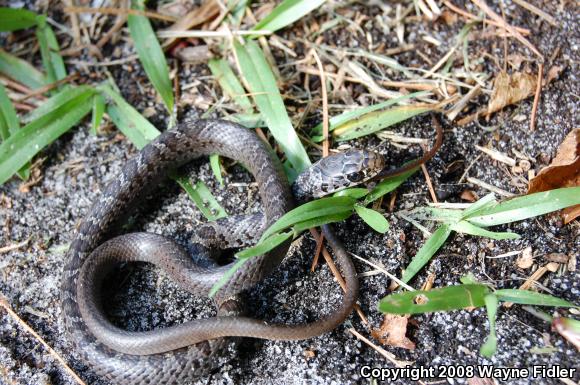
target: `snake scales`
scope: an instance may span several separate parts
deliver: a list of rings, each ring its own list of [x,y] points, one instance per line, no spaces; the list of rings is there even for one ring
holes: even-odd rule
[[[158,235],[146,233],[132,233],[109,239],[118,224],[143,196],[167,176],[170,171],[196,158],[216,153],[239,161],[252,173],[258,185],[264,209],[265,223],[260,227],[267,228],[293,207],[293,199],[280,164],[263,142],[252,131],[231,122],[216,120],[198,120],[181,123],[176,129],[165,132],[141,150],[137,156],[126,164],[119,176],[110,183],[79,226],[75,237],[68,252],[61,291],[64,322],[69,338],[84,361],[91,365],[96,374],[120,385],[184,383],[204,375],[215,368],[217,355],[228,346],[227,336],[242,336],[285,340],[306,339],[332,330],[348,316],[357,298],[358,284],[353,264],[343,246],[328,226],[323,227],[324,236],[332,247],[346,283],[346,291],[341,304],[335,312],[313,323],[301,325],[269,325],[261,321],[240,316],[235,294],[258,283],[279,264],[288,250],[288,241],[264,255],[249,259],[216,294],[219,305],[218,317],[191,321],[168,328],[143,332],[131,332],[120,329],[107,320],[102,309],[101,286],[104,277],[121,262],[140,261],[150,262],[160,267],[185,289],[200,295],[207,294],[210,289],[231,266],[202,267],[195,264],[183,249],[172,241]],[[295,193],[319,196],[366,180],[376,175],[389,175],[403,172],[430,158],[440,144],[441,130],[438,126],[438,142],[423,158],[394,172],[385,170],[382,158],[375,158],[367,152],[344,153],[341,158],[316,164],[300,177]],[[243,236],[235,231],[222,231],[219,235],[235,239]],[[343,172],[351,167],[350,173]]]

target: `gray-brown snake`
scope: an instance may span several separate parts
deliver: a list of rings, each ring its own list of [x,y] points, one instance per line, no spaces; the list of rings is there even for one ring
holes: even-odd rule
[[[249,170],[258,184],[265,215],[265,229],[293,207],[292,196],[280,163],[263,142],[251,131],[234,123],[218,120],[185,121],[172,130],[165,132],[140,151],[137,156],[128,162],[119,176],[110,183],[80,225],[68,253],[61,292],[64,319],[69,338],[84,361],[89,364],[97,375],[107,378],[114,384],[169,384],[190,381],[204,375],[216,367],[215,358],[228,343],[223,337],[234,336],[289,340],[310,338],[332,330],[350,314],[358,293],[358,283],[354,266],[343,246],[328,226],[323,227],[324,235],[332,247],[346,283],[346,291],[341,305],[334,313],[315,322],[303,325],[269,325],[262,321],[239,316],[235,295],[259,282],[279,264],[288,250],[289,242],[284,243],[265,255],[253,258],[243,265],[216,295],[220,306],[217,317],[192,321],[169,328],[144,332],[129,332],[118,328],[105,318],[100,297],[102,279],[121,262],[139,260],[156,264],[185,289],[199,295],[205,295],[231,265],[206,268],[197,266],[182,248],[170,240],[155,234],[135,233],[109,239],[116,226],[146,193],[151,190],[174,169],[196,158],[216,153],[239,161]],[[328,160],[309,169],[308,181],[302,181],[299,190],[309,190],[310,195],[321,196],[312,190],[320,189],[316,183],[327,183],[324,194],[359,183],[375,176],[396,175],[415,167],[433,156],[441,142],[441,130],[438,124],[438,140],[432,150],[420,159],[398,170],[375,169],[381,162],[374,164],[368,152],[349,153],[338,161]],[[342,173],[327,171],[333,165],[342,164]],[[344,174],[344,167],[359,170],[349,174]]]

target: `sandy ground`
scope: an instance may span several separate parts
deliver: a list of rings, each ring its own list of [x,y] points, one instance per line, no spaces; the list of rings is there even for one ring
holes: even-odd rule
[[[14,180],[0,187],[0,247],[28,240],[22,247],[0,254],[0,291],[13,309],[52,346],[87,383],[104,384],[79,360],[66,339],[60,316],[59,293],[63,259],[75,227],[108,181],[112,180],[136,149],[113,132],[93,137],[84,123],[43,151],[42,180],[27,193],[19,192],[19,182]],[[513,117],[530,115],[531,99],[504,111],[485,124],[499,128],[491,133],[472,123],[462,128],[445,122],[445,142],[441,151],[427,168],[441,198],[457,203],[459,192],[469,188],[481,196],[488,192],[476,186],[457,183],[462,173],[446,173],[446,169],[454,160],[473,165],[467,174],[517,194],[525,191],[525,186],[504,166],[481,155],[474,145],[488,145],[513,156],[514,149],[531,157],[536,170],[547,164],[565,135],[579,124],[578,48],[580,40],[578,17],[570,4],[563,10],[556,3],[546,8],[562,23],[560,28],[551,27],[526,12],[516,11],[530,23],[519,22],[532,30],[531,41],[548,56],[560,47],[554,63],[565,68],[560,78],[542,91],[536,131],[530,133],[528,120]],[[477,353],[489,329],[484,309],[413,316],[408,336],[418,345],[414,351],[385,347],[399,359],[414,361],[416,366],[473,365],[524,368],[541,365],[580,368],[578,351],[543,323],[517,306],[500,309],[497,322],[499,352],[488,360]],[[368,336],[369,330],[354,313],[344,325],[323,336],[299,342],[244,340],[229,362],[199,384],[369,384],[359,373],[360,366],[394,367],[386,360],[347,331],[351,327]],[[461,276],[472,272],[477,279],[500,288],[517,288],[537,266],[543,265],[547,254],[557,252],[578,257],[580,242],[578,223],[566,226],[554,215],[498,227],[497,231],[509,229],[523,235],[518,241],[496,241],[460,235],[452,236],[434,260],[411,283],[418,288],[430,273],[435,275],[434,287],[457,284]],[[326,265],[309,272],[315,242],[308,234],[298,239],[281,267],[259,286],[245,294],[250,315],[272,322],[293,323],[312,321],[330,312],[340,300],[340,291]],[[123,267],[114,281],[110,315],[116,322],[134,331],[156,328],[211,314],[205,302],[179,290],[170,280],[147,265]],[[0,382],[8,384],[70,384],[74,382],[44,348],[0,309]],[[395,215],[387,215],[392,228],[384,236],[374,232],[354,216],[337,227],[349,251],[399,274],[424,241],[419,231]],[[180,189],[168,184],[133,223],[130,231],[150,231],[172,237],[185,244],[203,217]],[[209,184],[228,213],[248,213],[261,209],[256,188],[239,167],[229,168],[225,188],[220,190],[205,161],[194,165],[192,174]],[[375,309],[379,299],[388,294],[389,281],[383,274],[361,278],[360,306],[374,328],[379,326],[383,316]],[[578,303],[580,286],[579,270],[550,273],[540,281],[548,293]],[[422,206],[430,200],[423,176],[417,174],[399,189],[394,211]],[[143,82],[143,73],[135,61],[129,74],[125,67],[111,68],[126,98],[141,110],[159,105],[143,103],[139,91],[131,88],[131,81]],[[457,30],[433,26],[424,21],[409,32],[408,40],[419,42],[421,32],[428,31],[446,43],[442,47],[427,47],[436,58],[446,53]],[[373,138],[350,142],[355,147],[378,147],[394,165],[417,155],[417,150],[402,150]],[[515,265],[515,257],[492,259],[488,257],[532,246],[536,267],[524,271]],[[404,135],[432,137],[429,117],[418,117],[395,128]],[[512,384],[558,384],[558,379],[524,379],[501,382]],[[184,70],[183,81],[210,73],[201,65]],[[345,45],[353,42],[340,31],[331,31],[338,42],[343,36]],[[405,53],[398,59],[411,66],[416,59]],[[504,46],[496,42],[493,50],[501,58]],[[369,266],[355,261],[358,272],[369,271]],[[163,116],[158,114],[151,120],[162,128]],[[204,92],[203,84],[189,92]],[[453,379],[448,383],[466,383],[465,379]],[[524,52],[516,43],[509,50]],[[392,39],[374,32],[375,38]],[[395,383],[415,383],[407,378]],[[515,12],[512,4],[506,11]]]

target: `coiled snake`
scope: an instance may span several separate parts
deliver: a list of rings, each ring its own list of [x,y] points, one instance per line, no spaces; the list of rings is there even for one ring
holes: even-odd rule
[[[64,320],[68,336],[83,360],[91,366],[96,374],[116,384],[166,384],[187,382],[204,375],[216,367],[216,358],[229,342],[222,337],[233,336],[291,340],[310,338],[332,330],[348,316],[357,298],[358,284],[354,267],[343,246],[327,225],[323,229],[326,238],[332,247],[346,283],[346,290],[341,305],[334,313],[313,323],[302,325],[269,325],[262,321],[239,316],[239,307],[234,295],[258,283],[281,262],[289,247],[289,241],[262,256],[252,258],[240,268],[215,296],[220,306],[217,317],[192,321],[168,328],[143,332],[130,332],[118,328],[105,318],[102,306],[101,288],[104,277],[119,263],[129,261],[144,261],[156,264],[185,289],[200,295],[206,295],[212,287],[231,266],[202,267],[195,264],[187,253],[174,242],[158,235],[147,233],[134,233],[107,240],[122,218],[137,204],[138,200],[165,178],[170,171],[196,158],[216,153],[240,161],[253,175],[258,185],[264,209],[265,222],[253,226],[266,229],[294,206],[292,196],[279,162],[264,143],[251,131],[234,123],[218,120],[197,120],[183,123],[161,135],[140,151],[137,156],[126,164],[119,176],[110,183],[80,225],[68,252],[61,291]],[[393,172],[385,169],[383,159],[371,152],[349,152],[313,165],[298,181],[295,193],[320,196],[379,175],[389,175],[403,172],[430,158],[440,144],[440,127],[437,144],[421,159]],[[229,222],[234,227],[222,231],[218,225],[207,226],[201,238],[220,238],[235,245],[246,235],[236,226],[245,221],[238,218]]]

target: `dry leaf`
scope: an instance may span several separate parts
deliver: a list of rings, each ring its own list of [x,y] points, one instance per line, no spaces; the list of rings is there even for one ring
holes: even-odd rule
[[[557,79],[562,71],[563,71],[564,67],[560,66],[552,66],[548,71],[546,76],[543,82],[543,86],[550,84],[553,80]]]
[[[405,336],[407,330],[408,316],[403,316],[392,314],[386,314],[380,328],[371,330],[372,336],[378,340],[381,344],[411,350],[415,350],[415,344]]]
[[[576,347],[576,349],[580,351],[580,334],[577,329],[573,323],[578,321],[571,320],[564,318],[555,318],[552,322],[552,328]]]
[[[525,99],[535,93],[537,79],[536,76],[521,72],[516,72],[510,75],[502,71],[494,78],[493,92],[489,102],[486,114],[489,115],[504,108],[505,106],[513,104]]]
[[[469,202],[475,202],[478,198],[474,191],[470,190],[465,190],[461,193],[460,198],[463,200],[465,200]]]
[[[531,267],[533,264],[532,248],[530,247],[526,247],[522,252],[521,256],[516,260],[516,264],[519,268],[523,269],[527,269]]]
[[[560,146],[556,155],[549,166],[542,169],[535,178],[530,180],[528,190],[528,194],[564,187],[571,187],[580,186],[580,129],[575,129],[568,134]],[[576,218],[580,213],[580,204],[563,210],[563,216],[564,222],[568,223]]]

